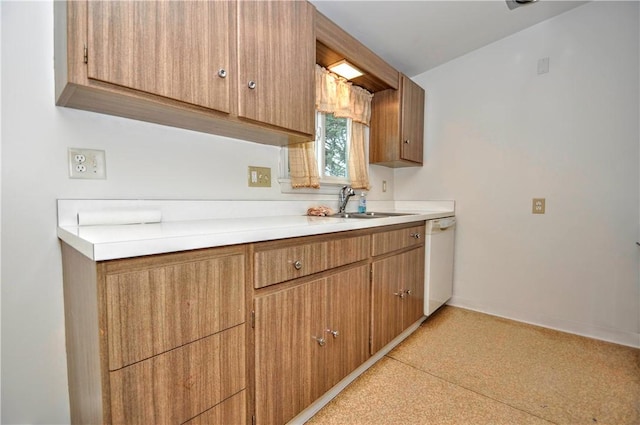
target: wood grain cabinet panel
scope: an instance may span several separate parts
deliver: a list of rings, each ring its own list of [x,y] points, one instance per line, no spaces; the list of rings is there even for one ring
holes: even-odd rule
[[[246,390],[244,390],[233,396],[214,407],[208,410],[185,423],[184,425],[212,425],[216,424],[225,425],[232,425],[236,424],[241,425],[247,423],[246,406]]]
[[[98,1],[75,0],[54,2],[55,93],[56,105],[86,110],[273,145],[286,145],[311,140],[314,134],[314,86],[315,44],[313,6],[305,1]]]
[[[181,424],[194,419],[194,424],[246,423],[246,384],[245,277],[247,246],[223,247],[108,261],[94,262],[63,242],[62,247],[65,305],[65,320],[71,423],[122,424]]]
[[[398,90],[389,89],[375,93],[372,103],[372,110],[370,132],[370,163],[393,167],[422,166],[423,162],[425,93],[423,89],[406,76],[400,73],[400,84]]]
[[[327,242],[317,242],[315,243],[306,243],[280,248],[271,248],[264,250],[257,250],[254,255],[254,287],[259,288],[319,272],[327,269]]]
[[[231,61],[234,36],[227,29],[232,28],[233,4],[225,1],[162,1],[88,1],[88,50],[91,54],[91,59],[88,63],[88,77],[94,79],[229,113],[230,109],[230,79],[218,77],[218,70],[223,69],[230,73],[233,68]]]
[[[327,278],[326,302],[326,330],[339,332],[335,338],[330,332],[325,336],[328,340],[325,361],[321,363],[321,370],[327,371],[323,387],[325,392],[336,384],[363,363],[369,358],[369,325],[371,304],[370,299],[369,266],[365,265],[331,276]]]
[[[370,306],[368,265],[362,265],[350,269],[263,296],[258,296],[254,299],[255,319],[255,413],[257,424],[284,424],[313,402],[361,364],[369,357],[369,316]]]
[[[369,255],[371,242],[371,238],[369,234],[365,235],[328,240],[327,255],[327,266],[329,269],[367,259]]]
[[[135,271],[109,274],[106,278],[107,309],[109,336],[109,369],[114,370],[204,337],[244,322],[244,255],[238,254],[160,267],[155,266]]]
[[[412,250],[374,262],[372,266],[372,339],[371,350],[372,354],[381,349],[412,324],[424,316],[424,245]]]
[[[315,340],[323,335],[321,324],[315,322],[321,310],[321,302],[324,288],[321,281],[313,282],[263,297],[259,297],[254,300],[255,322],[255,414],[257,424],[284,424],[313,401],[319,394],[318,376],[313,372],[312,363],[321,348]]]
[[[245,118],[312,135],[314,131],[314,112],[315,94],[314,77],[315,56],[314,7],[306,1],[238,1],[238,16],[239,116]]]
[[[425,229],[424,223],[423,225],[399,228],[396,230],[389,230],[373,234],[372,247],[372,255],[375,256],[406,248],[412,246],[420,245],[424,243]]]
[[[245,387],[245,341],[244,324],[152,358],[110,373],[112,409],[112,419],[114,424],[181,424],[239,392]]]

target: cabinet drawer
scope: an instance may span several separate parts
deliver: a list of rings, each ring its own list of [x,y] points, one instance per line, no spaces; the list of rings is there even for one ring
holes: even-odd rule
[[[106,297],[109,357],[109,370],[115,370],[239,324],[244,321],[244,254],[219,255],[194,261],[162,266],[151,266],[130,271],[106,274]]]
[[[280,248],[274,248],[261,251],[254,252],[254,287],[259,288],[293,279],[322,271],[327,269],[327,242],[317,242],[313,243],[305,243],[297,245]]]
[[[117,424],[180,424],[202,413],[245,388],[245,325],[241,325],[168,352],[110,373],[112,423]]]
[[[375,256],[413,246],[417,246],[424,243],[425,227],[424,222],[423,224],[377,233],[373,235],[372,250],[372,255]]]
[[[328,246],[327,265],[329,269],[363,260],[368,258],[370,250],[371,239],[369,235],[365,235],[361,236],[357,236],[328,241]]]
[[[244,390],[239,393],[224,401],[218,405],[187,422],[183,425],[214,425],[218,424],[222,425],[229,424],[246,424],[246,390]]]

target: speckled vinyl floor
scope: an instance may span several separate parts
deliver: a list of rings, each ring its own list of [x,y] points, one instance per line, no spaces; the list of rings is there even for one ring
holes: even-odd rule
[[[431,317],[411,336],[355,381],[307,423],[315,425],[334,424],[493,424],[583,424],[640,425],[640,350],[546,329],[458,308],[447,306]]]

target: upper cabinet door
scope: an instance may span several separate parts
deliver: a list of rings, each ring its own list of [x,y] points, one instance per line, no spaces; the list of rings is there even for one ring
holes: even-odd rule
[[[306,1],[239,1],[238,6],[238,57],[239,79],[238,83],[239,101],[239,116],[245,118],[310,135],[314,134],[314,98],[315,94],[314,75],[315,54],[314,7]]]
[[[401,158],[405,160],[411,161],[422,164],[423,160],[424,111],[425,101],[425,94],[424,90],[405,75],[401,75],[401,88],[402,92],[401,103],[402,151]]]
[[[225,1],[88,1],[88,78],[94,79],[224,112],[230,112],[230,78],[235,37],[234,3]]]

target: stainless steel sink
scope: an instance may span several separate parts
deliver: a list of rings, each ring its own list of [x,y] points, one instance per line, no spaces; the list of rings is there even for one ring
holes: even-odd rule
[[[389,217],[396,216],[413,215],[410,213],[384,212],[370,212],[362,213],[352,212],[354,213],[348,212],[350,213],[340,213],[334,214],[328,217],[341,218],[368,219]]]

